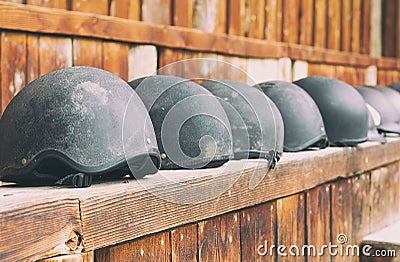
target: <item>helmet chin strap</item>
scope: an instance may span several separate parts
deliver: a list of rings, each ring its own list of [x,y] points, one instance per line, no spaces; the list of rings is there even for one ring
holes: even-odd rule
[[[77,188],[89,187],[92,183],[92,176],[84,173],[74,173],[76,174],[71,174],[64,177],[60,179],[55,182],[56,185],[65,185]]]

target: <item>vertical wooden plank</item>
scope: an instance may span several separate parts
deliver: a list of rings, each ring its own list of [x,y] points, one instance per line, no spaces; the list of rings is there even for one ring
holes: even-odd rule
[[[126,81],[128,80],[128,65],[129,49],[129,45],[124,43],[112,42],[103,42],[103,69],[115,74],[121,78]]]
[[[128,19],[129,15],[130,8],[129,8],[131,0],[110,0],[110,6],[109,15],[112,16]]]
[[[271,248],[272,245],[276,245],[276,228],[277,220],[276,202],[272,201],[261,205],[245,209],[241,213],[241,261],[273,261],[276,257],[276,250]]]
[[[266,40],[277,41],[281,41],[282,33],[282,1],[284,0],[266,0],[266,9],[265,7],[266,13],[265,15],[266,19],[265,34],[265,38]]]
[[[108,7],[108,0],[86,1],[88,0],[71,0],[71,8],[73,11],[77,11],[91,13],[103,15],[108,15],[109,12]]]
[[[352,203],[352,217],[351,224],[352,232],[352,242],[359,245],[363,237],[371,232],[370,227],[370,173],[366,173],[352,178],[352,195],[351,199]]]
[[[282,4],[283,16],[283,23],[282,40],[283,42],[294,43],[298,43],[299,41],[298,36],[299,38],[299,17],[300,5],[300,1],[294,0],[296,1],[290,0],[283,0]]]
[[[175,229],[171,231],[171,246],[172,248],[171,253],[172,257],[172,261],[187,261],[187,262],[191,261],[195,262],[197,255],[197,225],[195,224],[193,225],[188,225]]]
[[[361,0],[353,0],[352,5],[352,21],[351,42],[351,52],[358,53],[360,52],[360,38],[361,8]]]
[[[31,34],[27,34],[27,71],[26,82],[27,84],[39,77],[39,39],[38,35]]]
[[[192,27],[192,21],[193,11],[192,0],[173,0],[173,25],[178,26],[188,27]]]
[[[198,243],[199,261],[240,261],[240,222],[239,213],[235,212],[217,217],[204,221],[198,223]]]
[[[157,68],[157,50],[155,46],[151,45],[139,45],[137,46],[132,46],[129,51],[128,70],[128,81],[141,77],[146,76],[153,74],[156,74]]]
[[[361,34],[360,53],[365,54],[369,54],[370,52],[371,21],[371,0],[363,0],[362,3],[361,21],[361,26],[360,30]]]
[[[397,162],[387,166],[388,172],[384,175],[383,179],[384,189],[383,194],[384,192],[384,199],[386,200],[385,211],[388,221],[391,224],[399,220],[399,208],[400,204],[399,191],[399,175],[400,177],[399,163]],[[393,77],[391,82],[394,82]],[[392,72],[397,73],[396,70]]]
[[[319,47],[325,48],[326,47],[327,29],[327,5],[326,0],[315,0],[314,11],[315,22],[314,23],[314,46]]]
[[[330,210],[330,185],[321,185],[307,192],[306,196],[307,222],[307,244],[312,245],[316,247],[320,247],[323,245],[327,245],[330,241],[330,217],[331,219]],[[315,250],[315,252],[311,251],[309,256],[309,260],[314,261],[330,261],[330,256],[328,252],[324,252],[324,254],[318,255],[321,250]]]
[[[304,193],[300,193],[295,195],[287,197],[277,200],[277,246],[282,245],[288,248],[284,252],[288,255],[286,256],[278,255],[278,261],[305,261],[305,256],[302,256],[302,252],[301,248],[305,243],[305,200]],[[291,245],[296,245],[299,249],[298,251],[294,249],[293,250],[289,249]]]
[[[304,78],[308,76],[308,63],[305,61],[300,60],[296,60],[293,64],[293,77],[292,81],[296,81],[300,79]]]
[[[232,0],[228,1],[228,34],[233,35],[244,36],[244,31],[245,9],[245,0]]]
[[[193,28],[199,29],[207,32],[222,33],[227,33],[227,0],[193,0],[193,17],[192,24]]]
[[[26,0],[26,4],[31,5],[35,5],[45,7],[62,9],[66,9],[68,8],[66,0],[54,0],[50,1],[46,0]]]
[[[373,57],[380,57],[382,54],[382,1],[384,0],[373,0],[371,3],[371,13],[370,34],[370,56]]]
[[[1,114],[11,100],[26,84],[26,55],[27,57],[26,49],[26,34],[22,33],[6,32],[2,32],[1,35],[1,78]]]
[[[342,21],[341,26],[341,50],[346,51],[351,51],[351,38],[352,30],[351,32],[352,26],[352,1],[346,0],[342,0],[341,3],[342,8],[341,11],[341,17]]]
[[[39,70],[40,76],[58,69],[64,68],[72,66],[72,42],[70,38],[61,37],[47,36],[42,35],[39,39],[39,59],[40,63]]]
[[[384,70],[378,70],[377,84],[380,85],[386,85],[386,71]]]
[[[103,63],[102,58],[102,41],[98,40],[83,38],[73,38],[73,65],[76,66],[94,66],[92,67],[102,68]]]
[[[106,248],[106,250],[96,251],[95,256],[97,262],[120,261],[169,261],[171,253],[171,244],[168,231],[164,233],[160,233],[142,238],[118,245]]]
[[[332,188],[331,197],[331,229],[332,241],[333,245],[348,244],[352,245],[357,243],[353,243],[352,234],[352,200],[353,196],[352,191],[352,179],[350,178],[339,180],[331,184],[331,190]],[[339,256],[332,256],[332,261],[348,261],[352,257],[346,256]],[[340,235],[345,235],[349,239],[345,243],[341,243],[337,241]]]
[[[300,27],[299,29],[300,33],[299,39],[299,43],[305,45],[313,45],[313,14],[314,0],[303,0],[301,1],[300,12]]]
[[[382,41],[383,39],[382,46],[382,55],[389,57],[396,57],[396,36],[397,32],[396,27],[396,19],[398,15],[397,10],[397,0],[383,0],[382,21]]]
[[[365,80],[363,84],[368,85],[377,85],[377,76],[378,78],[377,71],[377,67],[374,65],[370,65],[365,71]]]
[[[133,20],[140,20],[141,18],[141,0],[130,0],[129,3],[128,15],[128,19]]]
[[[265,0],[251,1],[253,0],[247,0],[249,11],[249,20],[248,33],[245,35],[252,38],[264,39],[265,15]]]
[[[172,15],[171,4],[171,0],[142,0],[142,13],[141,13],[143,21],[153,23],[166,25],[170,25],[171,23]]]
[[[328,37],[328,41],[327,46],[329,49],[340,50],[341,38],[340,40],[341,31],[340,33],[341,27],[341,2],[338,0],[334,1],[328,1],[328,33],[327,32]]]

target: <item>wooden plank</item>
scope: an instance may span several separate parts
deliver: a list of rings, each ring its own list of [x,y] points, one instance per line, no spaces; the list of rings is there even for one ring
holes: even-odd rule
[[[26,73],[27,63],[26,58],[27,54],[26,47],[26,34],[22,33],[6,32],[1,32],[1,62],[0,66],[1,70],[1,113],[3,112],[8,104],[11,100],[26,84]]]
[[[89,13],[94,14],[107,15],[109,14],[108,5],[108,0],[87,1],[85,0],[71,0],[71,8],[73,11],[77,11]]]
[[[129,49],[129,45],[124,43],[112,42],[105,41],[103,44],[103,69],[108,71],[118,76],[127,82],[128,79],[128,67]]]
[[[375,66],[370,66],[366,69],[365,76],[365,80],[362,84],[374,86],[377,85],[377,67]]]
[[[199,261],[240,261],[240,222],[239,213],[235,212],[204,221],[198,223],[198,245]]]
[[[133,20],[139,21],[141,18],[141,0],[130,0],[129,3],[128,19]]]
[[[383,4],[382,11],[384,15],[382,18],[382,55],[389,57],[396,57],[396,52],[397,46],[396,37],[395,37],[397,33],[396,29],[397,7],[397,0],[386,0],[382,2]]]
[[[400,176],[399,163],[394,163],[387,166],[388,172],[384,179],[384,185],[385,189],[384,192],[386,205],[385,207],[385,211],[388,220],[390,224],[400,220],[400,211],[399,206],[400,208],[399,188]]]
[[[39,39],[38,35],[28,34],[27,35],[27,62],[26,60],[27,66],[27,71],[26,82],[27,84],[39,77]]]
[[[282,0],[266,0],[266,11],[265,18],[266,16],[265,36],[266,40],[277,41],[281,41],[282,33]]]
[[[366,173],[352,178],[352,199],[351,197],[352,205],[352,217],[351,224],[352,233],[351,231],[352,239],[353,244],[359,244],[364,236],[371,232],[370,227],[370,191],[371,187],[370,183],[371,181],[370,177],[370,173]]]
[[[81,38],[73,38],[73,66],[90,66],[99,68],[103,68],[103,59],[102,55],[103,55],[102,41],[93,39]]]
[[[300,29],[299,43],[301,44],[310,46],[313,45],[313,16],[314,0],[303,0],[301,1],[300,10],[300,22],[299,31]]]
[[[194,0],[193,7],[193,28],[199,29],[206,32],[223,33],[227,33],[226,23],[227,25],[227,0],[216,1],[214,0],[205,0],[207,1],[199,0]]]
[[[171,244],[168,231],[165,233],[160,233],[118,245],[95,251],[95,260],[99,262],[118,261],[167,261],[170,259],[171,251]]]
[[[172,20],[171,0],[142,0],[142,7],[141,12],[142,20],[145,22],[167,25],[171,25]]]
[[[282,245],[287,248],[282,252],[288,255],[278,255],[278,261],[305,261],[305,256],[302,256],[302,252],[301,247],[306,244],[305,239],[305,234],[306,224],[305,219],[306,215],[305,204],[305,200],[304,193],[300,193],[295,195],[283,198],[277,200],[277,245]],[[301,250],[290,249],[291,245],[296,245]]]
[[[332,191],[331,194],[331,229],[332,241],[333,245],[343,246],[344,245],[353,245],[357,243],[353,242],[352,233],[353,205],[352,182],[352,178],[349,178],[341,180],[332,183],[331,186]],[[338,255],[336,256],[332,256],[332,261],[347,261],[351,260],[351,257],[344,255]],[[359,208],[358,206],[353,208]]]
[[[40,60],[39,71],[40,75],[43,75],[52,71],[72,66],[72,42],[70,38],[49,36],[41,35],[39,39],[39,62]]]
[[[76,197],[72,197],[68,192],[64,191],[64,196],[44,193],[40,190],[47,190],[43,187],[34,189],[28,194],[23,193],[19,194],[7,193],[2,192],[0,196],[1,201],[0,210],[0,216],[1,220],[0,227],[0,260],[5,261],[16,261],[27,260],[34,261],[39,259],[64,253],[70,251],[65,244],[73,231],[82,232],[79,213],[79,202]],[[22,191],[23,189],[16,189]]]
[[[91,252],[77,254],[67,255],[63,255],[45,259],[39,261],[42,262],[85,262],[93,262],[94,260],[94,256],[93,251]]]
[[[283,8],[283,21],[282,40],[283,42],[294,43],[299,43],[299,17],[300,5],[300,1],[287,0],[283,0],[283,4],[282,2]]]
[[[331,219],[330,208],[331,203],[330,200],[330,185],[326,184],[317,187],[311,190],[306,193],[306,211],[307,236],[307,245],[313,245],[316,247],[320,247],[330,242],[330,232],[331,234],[330,225],[330,217]],[[320,254],[321,250],[313,250],[309,249],[310,252],[308,256],[310,258],[314,261],[330,261],[330,256],[328,252],[324,252],[323,254]]]
[[[130,4],[131,0],[110,0],[109,9],[109,15],[112,16],[128,19],[130,10]],[[131,1],[134,2],[138,2],[136,1]]]
[[[370,50],[371,30],[371,0],[364,0],[360,3],[362,4],[361,21],[360,33],[361,33],[360,53],[365,54],[370,54]]]
[[[291,82],[292,78],[292,63],[290,59],[291,58],[286,57],[278,59],[278,80],[287,81],[287,82]]]
[[[253,1],[251,1],[247,0],[249,17],[249,23],[247,32],[246,36],[248,37],[262,39],[264,38],[265,30],[265,0]]]
[[[351,51],[351,45],[352,25],[352,1],[344,0],[342,0],[341,3],[342,8],[341,11],[341,17],[342,21],[341,26],[341,50],[346,51]]]
[[[197,247],[198,237],[197,224],[190,224],[192,225],[187,225],[175,229],[170,232],[171,238],[171,249],[172,247],[171,255],[172,261],[187,261],[187,262],[191,261],[196,262],[197,260]]]
[[[328,17],[327,38],[328,36],[327,43],[327,47],[331,49],[338,50],[340,50],[341,38],[341,19],[342,21],[341,12],[341,1],[337,0],[338,1],[329,1],[327,2],[328,8]]]
[[[277,219],[276,202],[271,200],[271,202],[248,208],[240,212],[240,216],[241,222],[240,221],[241,245],[241,261],[267,261],[276,259],[276,251],[270,249],[271,245],[276,245],[276,233]]]
[[[361,13],[361,0],[353,0],[352,5],[352,21],[351,42],[351,51],[354,53],[359,53],[360,51],[360,33]]]
[[[193,8],[192,3],[193,5],[192,0],[173,0],[173,25],[178,26],[188,27],[192,27]]]
[[[158,56],[156,47],[151,45],[139,45],[137,46],[133,46],[129,49],[128,74],[128,81],[130,81],[137,78],[154,74],[157,72],[157,64]]]
[[[245,0],[232,0],[228,1],[228,12],[227,10],[228,18],[228,34],[232,35],[243,36],[244,36],[244,31],[245,5]]]
[[[314,38],[313,40],[314,46],[319,47],[325,48],[327,45],[327,29],[326,31],[327,25],[327,5],[326,0],[315,0],[314,9],[314,35],[313,33]]]
[[[382,0],[375,0],[371,2],[371,12],[370,45],[370,53],[371,57],[381,57],[382,55],[382,11],[383,9]]]
[[[35,5],[45,7],[53,8],[66,9],[68,8],[67,1],[65,0],[54,0],[50,1],[46,0],[26,0],[26,4],[31,5]]]
[[[303,78],[308,76],[308,63],[304,61],[300,60],[295,60],[293,64],[293,77],[292,81],[296,81]]]

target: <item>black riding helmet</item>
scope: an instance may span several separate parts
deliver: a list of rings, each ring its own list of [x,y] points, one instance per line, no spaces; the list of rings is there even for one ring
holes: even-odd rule
[[[328,139],[330,145],[337,146],[352,146],[367,141],[368,125],[368,110],[362,97],[352,86],[340,80],[318,76],[312,76],[298,80],[293,83],[303,88],[313,99],[317,105],[322,116]]]
[[[355,89],[361,94],[365,101],[367,103],[377,111],[380,115],[381,121],[377,128],[379,132],[385,133],[386,134],[390,133],[395,134],[400,134],[400,126],[397,122],[398,118],[397,112],[393,109],[385,95],[373,87],[360,86]]]
[[[126,161],[137,162],[136,169],[131,171],[136,177],[140,177],[157,172],[160,159],[153,128],[150,121],[145,121],[148,114],[143,104],[139,98],[123,80],[106,71],[90,67],[72,67],[55,71],[42,76],[30,83],[15,96],[7,107],[0,121],[0,180],[14,182],[22,184],[48,184],[72,182],[73,186],[89,186],[91,181],[91,175],[101,175],[124,176],[130,172]],[[131,126],[132,132],[125,132],[125,145],[122,136],[124,114],[131,123],[124,123]],[[129,98],[135,106],[126,111]]]
[[[191,169],[207,167],[216,167],[223,164],[233,157],[232,138],[230,125],[226,114],[216,97],[200,85],[186,79],[174,76],[160,75],[154,75],[133,80],[129,84],[137,93],[142,100],[149,112],[155,131],[160,152],[163,159],[161,169]]]
[[[263,91],[275,104],[278,108],[282,116],[284,124],[284,151],[291,152],[300,151],[312,147],[325,148],[328,142],[322,117],[316,104],[307,92],[295,84],[283,81],[270,81],[257,84]]]
[[[259,90],[248,85],[239,82],[228,80],[210,80],[201,84],[218,98],[228,116],[232,130],[233,146],[235,159],[260,158],[268,159],[271,169],[279,159],[282,152],[278,150],[283,146],[276,144],[282,141],[283,134],[279,133],[283,128],[283,123],[281,117],[275,116],[276,112],[272,108],[273,102]]]

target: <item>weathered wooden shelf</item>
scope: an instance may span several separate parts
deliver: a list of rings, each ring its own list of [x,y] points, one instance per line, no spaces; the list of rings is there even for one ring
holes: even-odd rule
[[[96,184],[89,188],[80,189],[49,187],[24,187],[6,186],[0,187],[0,260],[15,260],[40,257],[47,253],[56,252],[58,247],[66,242],[72,232],[79,232],[83,237],[85,250],[93,250],[164,230],[215,216],[307,190],[340,177],[347,177],[380,167],[400,159],[400,138],[388,138],[388,143],[382,145],[374,142],[362,143],[358,147],[328,148],[323,150],[294,153],[285,153],[275,169],[266,174],[266,164],[262,161],[231,161],[220,168],[188,171],[164,171],[139,181],[131,180],[122,180]],[[253,188],[248,184],[258,180],[262,181]]]

